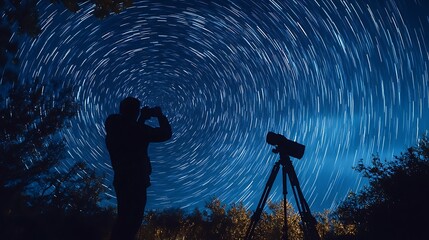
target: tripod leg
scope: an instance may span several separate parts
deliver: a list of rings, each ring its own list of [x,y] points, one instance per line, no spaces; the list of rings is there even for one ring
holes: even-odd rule
[[[301,190],[297,176],[292,164],[290,160],[287,162],[287,166],[292,189],[299,213],[303,224],[304,238],[306,240],[316,240],[320,239],[316,227],[317,223],[316,219],[312,215],[310,209],[307,203]]]
[[[259,202],[257,208],[251,218],[251,221],[246,233],[245,239],[248,240],[252,239],[253,233],[262,213],[264,207],[268,198],[270,190],[271,190],[272,186],[277,175],[280,167],[280,163],[279,161],[275,163],[265,187],[263,193]]]
[[[283,202],[284,216],[283,231],[282,236],[282,240],[288,240],[288,234],[287,215],[287,170],[283,165],[282,168],[282,175],[283,193]]]

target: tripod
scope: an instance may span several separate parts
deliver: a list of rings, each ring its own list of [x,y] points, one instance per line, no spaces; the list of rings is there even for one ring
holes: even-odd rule
[[[250,227],[247,230],[245,240],[251,240],[256,226],[259,220],[267,200],[268,196],[281,165],[282,169],[283,199],[284,217],[282,240],[287,240],[288,238],[287,232],[288,228],[287,223],[287,209],[286,205],[287,185],[287,176],[289,176],[290,183],[292,188],[297,207],[302,221],[302,229],[304,233],[304,240],[319,240],[320,238],[317,232],[316,226],[317,222],[313,216],[301,190],[297,176],[287,151],[276,147],[272,152],[280,154],[280,159],[275,163],[265,187],[262,196],[254,213],[251,219]]]

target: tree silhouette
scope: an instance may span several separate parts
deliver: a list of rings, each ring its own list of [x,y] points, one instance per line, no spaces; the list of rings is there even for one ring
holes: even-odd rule
[[[368,180],[370,184],[358,193],[351,193],[345,201],[339,206],[337,211],[338,219],[344,223],[354,225],[357,231],[357,237],[363,239],[423,239],[429,235],[429,217],[429,174],[429,139],[425,134],[416,146],[408,148],[406,152],[397,157],[392,161],[381,161],[378,156],[374,156],[370,166],[365,166],[361,160],[356,169],[364,175]]]
[[[12,39],[13,33],[17,33],[21,35],[26,35],[35,38],[41,33],[41,28],[39,24],[39,11],[37,7],[37,0],[28,0],[24,1],[10,0],[2,0],[0,3],[0,15],[2,18],[0,21],[0,72],[2,72],[1,76],[0,83],[5,83],[18,82],[18,76],[17,71],[19,62],[17,52],[18,54],[19,45],[16,38]],[[80,10],[80,6],[86,4],[92,4],[94,9],[93,13],[95,17],[100,19],[105,18],[112,14],[116,14],[121,12],[132,5],[133,1],[131,0],[45,0],[46,2],[55,3],[59,3],[72,12],[76,12]]]
[[[66,154],[65,144],[60,132],[77,113],[77,107],[70,87],[59,87],[58,81],[44,82],[37,80],[28,84],[22,79],[18,79],[19,65],[18,53],[19,45],[16,32],[35,38],[42,32],[39,23],[39,12],[36,0],[21,1],[11,0],[1,0],[0,5],[0,64],[0,205],[0,239],[98,239],[109,234],[113,218],[112,209],[100,207],[102,187],[102,179],[91,169],[81,162],[68,167],[61,166]],[[50,2],[59,2],[74,13],[79,10],[81,4],[93,3],[94,7],[94,17],[103,18],[113,13],[118,13],[133,3],[129,0],[59,0]]]
[[[77,0],[79,1],[73,0],[55,0],[52,2],[57,2],[61,3],[69,10],[73,12],[78,12],[76,11],[80,10],[80,5],[84,4],[85,3],[92,3],[94,6],[94,15],[98,18],[104,18],[108,16],[112,13],[119,13],[133,4],[133,0]]]
[[[98,206],[101,199],[102,185],[102,179],[83,163],[77,163],[68,168],[62,167],[61,163],[65,159],[66,147],[61,132],[76,113],[77,107],[70,87],[59,88],[52,82],[48,84],[43,84],[37,79],[31,83],[19,84],[5,84],[1,86],[0,109],[0,239],[25,239],[29,236],[36,235],[45,239],[67,239],[68,235],[82,240],[87,236],[95,236],[100,227],[93,225],[98,222],[108,226],[111,219],[111,211]],[[77,226],[89,228],[86,232],[69,230]],[[101,234],[107,235],[109,230],[104,230]]]
[[[42,85],[38,80],[28,84],[14,84],[10,86],[7,96],[1,96],[0,101],[1,106],[0,111],[0,124],[1,128],[0,135],[0,191],[2,203],[0,207],[5,207],[9,205],[4,202],[10,196],[9,200],[13,200],[13,196],[21,195],[27,191],[37,183],[46,181],[50,174],[49,170],[56,166],[60,160],[64,158],[65,146],[63,139],[59,136],[59,132],[76,113],[78,107],[73,101],[70,88],[66,88],[56,93],[51,94],[47,94],[49,86]],[[3,85],[2,90],[8,86]]]

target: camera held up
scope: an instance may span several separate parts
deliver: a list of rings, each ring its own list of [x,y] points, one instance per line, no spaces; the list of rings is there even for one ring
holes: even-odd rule
[[[300,159],[304,156],[305,146],[301,144],[288,139],[282,135],[281,134],[277,134],[273,132],[268,132],[267,136],[266,137],[266,142],[271,145],[276,146],[276,149],[273,150],[273,152],[278,153],[278,152],[287,154],[287,155],[295,158]]]
[[[157,117],[161,115],[162,113],[161,108],[159,107],[155,107],[151,108],[147,106],[146,106],[142,108],[141,109],[140,117],[144,119],[150,119],[152,117]]]

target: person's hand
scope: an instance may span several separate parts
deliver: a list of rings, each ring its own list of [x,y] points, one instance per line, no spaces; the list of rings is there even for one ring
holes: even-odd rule
[[[153,116],[155,117],[159,117],[163,115],[161,108],[158,106],[157,106],[153,108]]]
[[[146,106],[141,109],[140,118],[146,120],[151,118],[151,109],[147,106]]]

